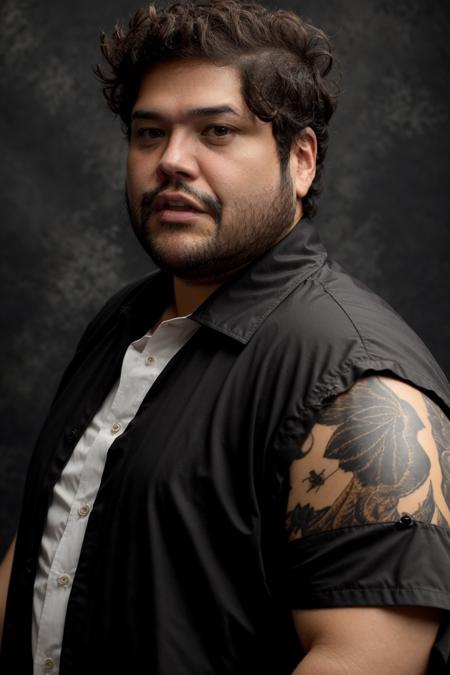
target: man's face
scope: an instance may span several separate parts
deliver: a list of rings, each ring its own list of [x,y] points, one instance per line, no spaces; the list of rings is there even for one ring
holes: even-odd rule
[[[291,175],[291,161],[282,173],[270,122],[265,124],[249,111],[241,93],[240,74],[233,66],[217,66],[206,60],[188,59],[164,63],[154,68],[143,77],[133,112],[127,166],[127,201],[132,225],[139,240],[156,263],[181,278],[208,282],[219,280],[263,253],[285,235],[297,221],[301,213]]]

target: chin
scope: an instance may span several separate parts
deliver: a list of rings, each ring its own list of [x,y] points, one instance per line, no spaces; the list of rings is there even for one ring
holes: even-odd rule
[[[201,245],[197,240],[196,245],[192,241],[192,237],[183,236],[179,237],[157,238],[147,243],[146,250],[158,266],[181,276],[186,275],[195,274],[195,268],[202,264],[204,260],[205,245]]]

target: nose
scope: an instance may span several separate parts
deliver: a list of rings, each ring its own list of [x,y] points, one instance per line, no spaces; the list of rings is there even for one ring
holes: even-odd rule
[[[172,132],[167,141],[159,160],[158,171],[162,178],[170,178],[195,179],[198,174],[198,167],[192,145],[188,138],[183,133]]]

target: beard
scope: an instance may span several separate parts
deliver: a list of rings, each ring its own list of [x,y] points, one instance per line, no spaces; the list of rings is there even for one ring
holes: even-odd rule
[[[143,193],[140,205],[131,202],[126,190],[125,195],[128,214],[134,231],[140,243],[158,267],[182,279],[208,283],[224,279],[234,272],[262,255],[283,237],[293,225],[296,212],[296,201],[293,195],[293,186],[291,176],[287,168],[281,170],[279,186],[271,192],[256,196],[241,197],[239,201],[230,202],[228,209],[229,215],[224,219],[222,205],[218,199],[197,191],[181,182],[170,181],[154,190]],[[169,188],[194,197],[196,202],[203,205],[213,223],[213,231],[193,246],[182,246],[175,256],[172,249],[150,226],[153,201],[160,193]],[[189,222],[165,222],[164,233],[189,233],[195,226]]]

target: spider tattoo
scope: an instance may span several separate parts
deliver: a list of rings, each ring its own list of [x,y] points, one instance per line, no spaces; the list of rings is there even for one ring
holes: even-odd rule
[[[321,469],[323,470],[319,473],[314,470],[310,470],[308,476],[301,481],[304,482],[309,481],[310,485],[307,491],[308,492],[315,489],[316,493],[325,483],[338,469],[334,471],[327,476],[325,476],[325,469]]]

